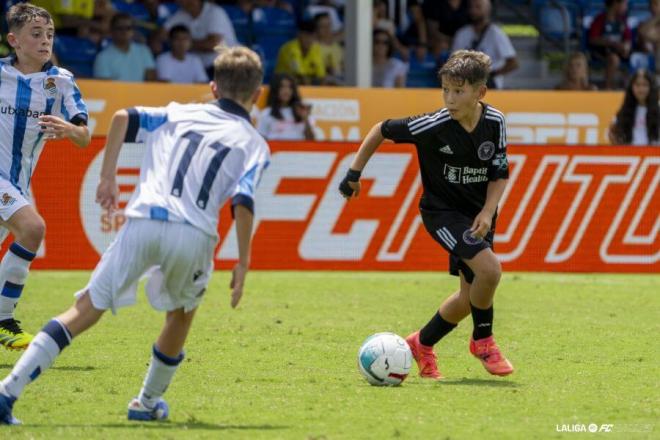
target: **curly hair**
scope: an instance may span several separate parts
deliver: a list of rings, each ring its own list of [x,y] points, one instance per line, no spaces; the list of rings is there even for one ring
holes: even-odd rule
[[[627,84],[623,103],[616,116],[616,121],[614,124],[613,131],[618,141],[625,144],[630,144],[632,141],[632,135],[636,110],[638,104],[633,92],[633,84],[639,78],[644,78],[650,85],[649,93],[646,99],[645,105],[647,109],[646,120],[646,126],[649,142],[656,142],[659,138],[659,134],[658,119],[660,114],[660,110],[658,102],[658,87],[654,75],[646,69],[638,69]]]

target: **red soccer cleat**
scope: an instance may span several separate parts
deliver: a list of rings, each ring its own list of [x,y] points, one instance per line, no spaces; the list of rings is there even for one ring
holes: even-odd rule
[[[492,335],[488,337],[476,341],[470,338],[470,352],[481,361],[485,369],[492,375],[505,376],[511,374],[514,370],[512,365],[501,353]]]
[[[432,348],[434,347],[422,345],[419,340],[419,330],[409,335],[406,339],[406,341],[411,349],[412,355],[418,366],[420,377],[424,378],[438,380],[443,378],[439,371],[437,365],[437,358]]]

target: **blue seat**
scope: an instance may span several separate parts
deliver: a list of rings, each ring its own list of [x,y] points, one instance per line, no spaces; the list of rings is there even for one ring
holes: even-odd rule
[[[429,54],[421,61],[416,57],[413,50],[411,50],[409,56],[409,68],[406,80],[406,87],[413,87],[434,88],[438,87],[439,83],[437,76],[438,68],[438,62]]]
[[[582,9],[580,3],[574,0],[558,0],[558,3],[565,9],[568,14],[568,29],[564,29],[563,16],[562,11],[550,2],[546,0],[534,0],[533,6],[533,10],[539,24],[540,31],[554,38],[560,39],[564,37],[564,32],[567,31],[570,38],[578,37],[578,24],[581,18],[581,13]]]
[[[276,66],[277,57],[268,57],[263,47],[258,44],[256,44],[251,47],[260,57],[263,65],[264,71],[264,83],[267,84],[270,82]]]
[[[94,60],[98,51],[96,45],[87,39],[63,35],[55,37],[54,46],[54,51],[58,59],[59,64],[73,72],[75,76],[89,78],[93,77],[93,66]]]
[[[280,8],[268,7],[263,8],[257,8],[252,11],[252,27],[256,43],[260,44],[267,39],[271,38],[275,38],[281,41],[286,41],[294,38],[297,32],[296,20],[294,15]]]
[[[236,6],[232,5],[224,5],[223,7],[233,25],[238,41],[244,45],[249,46],[253,43],[252,27],[250,17],[243,10]]]

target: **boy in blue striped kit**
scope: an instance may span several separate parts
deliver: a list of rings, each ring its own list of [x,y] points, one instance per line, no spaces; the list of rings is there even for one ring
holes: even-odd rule
[[[14,241],[0,263],[0,345],[9,349],[24,350],[33,337],[21,329],[19,321],[14,319],[14,310],[22,292],[29,271],[29,267],[44,237],[45,223],[32,204],[30,186],[31,178],[46,140],[68,138],[78,146],[85,147],[91,141],[87,125],[88,116],[86,106],[71,73],[51,64],[54,34],[53,20],[46,10],[27,3],[11,6],[6,15],[9,30],[7,41],[16,52],[9,57],[0,60],[0,244],[11,231]]]

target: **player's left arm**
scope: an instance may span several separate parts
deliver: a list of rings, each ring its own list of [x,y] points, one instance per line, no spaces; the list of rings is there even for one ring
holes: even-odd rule
[[[242,296],[245,279],[250,265],[251,243],[254,214],[249,208],[241,204],[236,204],[233,209],[238,244],[239,258],[232,271],[232,278],[230,284],[232,290],[231,303],[232,308],[236,308]]]
[[[72,120],[72,123],[54,115],[44,115],[39,118],[39,122],[45,139],[53,140],[58,139],[69,139],[79,147],[85,147],[91,142],[91,135],[86,124],[86,119]],[[73,122],[78,122],[77,124]]]
[[[503,115],[499,114],[498,120],[499,124],[497,138],[492,140],[497,140],[497,146],[494,153],[488,162],[488,177],[489,181],[487,187],[486,200],[482,209],[477,215],[474,220],[471,229],[473,237],[483,238],[491,230],[492,224],[492,220],[497,210],[500,201],[508,183],[509,173],[507,154],[506,126]]]
[[[471,229],[473,237],[483,238],[491,229],[492,225],[492,220],[500,200],[506,188],[509,179],[499,179],[488,183],[486,200],[484,206],[474,220]]]

